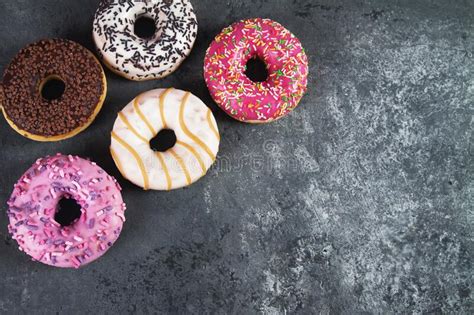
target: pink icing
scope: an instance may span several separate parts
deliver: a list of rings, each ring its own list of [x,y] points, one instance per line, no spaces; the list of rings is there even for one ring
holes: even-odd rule
[[[98,258],[106,252],[118,238],[125,220],[124,214],[125,208],[121,194],[121,189],[116,180],[93,162],[78,157],[59,155],[38,159],[35,163],[18,181],[8,202],[9,209],[7,213],[10,221],[8,228],[13,237],[19,244],[19,249],[25,252],[35,260],[50,265],[58,267],[71,267],[78,268]],[[81,207],[81,214],[80,218],[67,227],[62,227],[54,219],[58,203],[64,197],[74,198]]]
[[[304,94],[307,86],[308,60],[300,41],[289,31],[278,23],[269,19],[254,18],[238,22],[224,29],[215,39],[210,46],[205,56],[204,74],[207,85],[214,100],[227,114],[240,121],[257,122],[265,122],[277,119],[287,114],[296,107]],[[257,56],[266,63],[269,76],[265,82],[257,83],[250,80],[245,74],[247,60]]]

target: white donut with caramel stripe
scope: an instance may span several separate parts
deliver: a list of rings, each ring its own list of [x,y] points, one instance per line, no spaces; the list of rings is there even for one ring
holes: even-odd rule
[[[169,89],[157,89],[146,92],[138,96],[119,113],[114,125],[111,135],[111,154],[121,174],[133,183],[146,189],[167,190],[179,188],[189,185],[201,178],[215,161],[220,141],[220,137],[215,119],[210,109],[198,98],[189,92],[171,88]],[[175,132],[176,142],[174,146],[164,152],[155,151],[150,146],[150,141],[163,129],[169,129]]]

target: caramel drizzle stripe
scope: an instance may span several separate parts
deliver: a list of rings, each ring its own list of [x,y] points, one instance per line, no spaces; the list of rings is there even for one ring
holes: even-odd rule
[[[149,121],[140,109],[139,104],[139,96],[134,100],[133,105],[133,106],[136,112],[143,122],[144,122],[151,132],[154,137],[157,133]]]
[[[170,92],[174,89],[173,88],[169,88],[162,92],[162,93],[159,98],[159,104],[160,114],[164,130],[165,129],[167,128],[166,117],[165,119],[164,108],[164,101],[169,92]]]
[[[149,181],[148,176],[146,172],[144,164],[142,160],[136,151],[127,142],[122,139],[112,131],[111,135],[112,135],[113,140],[114,139],[118,142],[130,152],[134,157],[138,164],[140,171],[141,171],[144,183],[144,189],[148,191],[149,185]]]
[[[202,171],[202,175],[205,175],[206,171],[206,168],[204,163],[198,152],[190,145],[186,143],[179,141],[176,142],[176,143],[182,146],[191,152],[198,161],[201,167]]]
[[[182,159],[174,150],[175,149],[169,149],[170,154],[174,157],[180,166],[183,171],[184,171],[187,183],[189,186],[191,183],[191,178],[188,170],[187,169],[185,164]]]
[[[185,96],[183,98],[181,103],[179,115],[179,119],[180,125],[186,135],[199,145],[204,151],[208,154],[212,161],[215,159],[214,155],[207,145],[200,139],[189,130],[186,125],[184,121],[184,109],[186,105],[186,103],[190,95],[190,92],[186,92]]]
[[[110,149],[111,155],[119,171],[124,178],[127,178],[125,174],[124,170],[120,161],[117,154],[115,152],[111,146]]]
[[[220,136],[218,131],[214,125],[211,118],[212,111],[209,108],[207,115],[207,121],[209,125],[209,126],[214,134],[218,140],[220,140]]]
[[[161,152],[156,152],[156,155],[158,159],[159,160],[165,174],[165,175],[167,182],[167,190],[171,190],[172,184],[172,180],[170,176],[168,168],[165,162]]]
[[[119,112],[118,115],[119,117],[130,131],[136,136],[140,139],[146,143],[148,143],[148,140],[139,134],[135,129],[130,123],[126,117],[122,112]]]

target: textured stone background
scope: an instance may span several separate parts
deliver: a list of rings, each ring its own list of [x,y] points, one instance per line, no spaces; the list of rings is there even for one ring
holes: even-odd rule
[[[190,57],[177,72],[164,80],[144,83],[128,82],[108,72],[109,92],[105,106],[93,125],[74,139],[52,144],[36,143],[18,136],[1,119],[0,132],[2,169],[0,179],[0,313],[55,313],[155,312],[166,313],[319,313],[323,314],[398,313],[473,313],[473,150],[472,135],[474,92],[474,2],[469,0],[450,1],[394,0],[387,1],[237,0],[194,0],[200,27],[197,43]],[[117,244],[101,259],[80,270],[60,270],[29,261],[7,234],[5,203],[16,179],[40,156],[59,152],[90,157],[120,179],[128,207],[126,225]],[[137,94],[150,88],[170,86],[189,90],[204,100],[215,112],[222,136],[218,163],[204,179],[186,189],[169,192],[144,192],[121,179],[108,153],[109,133],[118,111]],[[295,112],[283,120],[264,126],[245,125],[228,119],[211,100],[201,76],[205,50],[216,33],[236,19],[255,16],[270,17],[284,24],[300,38],[310,57],[309,91]],[[44,37],[67,37],[92,49],[91,26],[97,0],[48,1],[4,0],[0,2],[0,71],[22,46]]]

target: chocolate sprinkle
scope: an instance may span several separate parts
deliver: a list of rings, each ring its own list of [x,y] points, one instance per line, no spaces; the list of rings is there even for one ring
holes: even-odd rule
[[[153,0],[149,1],[141,0],[134,1],[130,0],[101,0],[96,12],[93,25],[94,32],[99,41],[96,40],[100,57],[104,59],[105,63],[115,71],[124,74],[130,79],[139,80],[163,77],[173,72],[180,63],[187,57],[193,46],[197,36],[198,25],[194,10],[189,0]],[[144,40],[135,35],[133,31],[135,21],[142,16],[147,16],[155,21],[157,32],[154,37]],[[127,13],[133,9],[133,13]]]
[[[66,134],[81,126],[85,125],[93,114],[105,89],[103,78],[103,69],[90,51],[78,44],[69,40],[61,39],[50,39],[37,42],[22,49],[6,68],[3,79],[4,99],[3,105],[6,115],[18,128],[31,134],[46,137],[52,137]],[[49,101],[43,98],[40,92],[40,87],[49,77],[59,77],[65,84],[65,90],[60,98]]]

